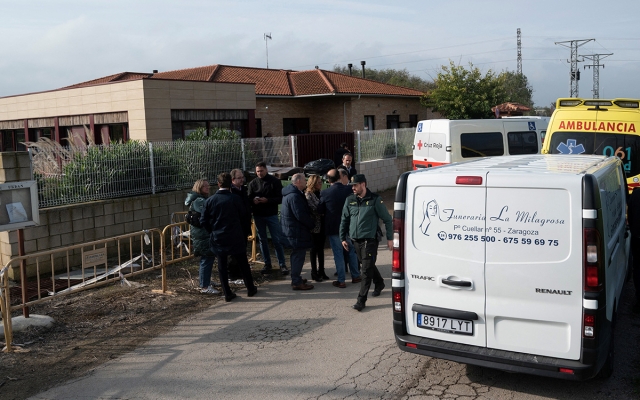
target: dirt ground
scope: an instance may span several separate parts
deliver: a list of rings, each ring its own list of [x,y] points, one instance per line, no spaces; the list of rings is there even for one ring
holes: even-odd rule
[[[33,328],[23,332],[15,332],[13,343],[20,346],[17,353],[0,353],[0,399],[23,399],[66,381],[83,375],[97,366],[137,347],[153,337],[163,333],[188,316],[224,300],[221,296],[201,294],[198,289],[198,259],[167,267],[169,287],[174,295],[165,295],[151,292],[161,288],[160,271],[155,271],[130,279],[132,286],[115,284],[55,299],[30,308],[30,314],[48,315],[56,321],[51,329]],[[255,265],[254,279],[258,285],[267,283],[259,272],[261,265]],[[285,279],[273,274],[269,279]],[[236,290],[246,290],[243,286]]]
[[[92,369],[107,361],[134,349],[154,337],[165,332],[182,320],[215,304],[224,301],[221,296],[200,294],[198,287],[198,257],[189,261],[167,267],[169,288],[174,294],[168,296],[152,292],[161,289],[161,271],[153,271],[129,279],[133,286],[114,284],[58,298],[30,307],[30,313],[51,316],[56,321],[52,329],[32,328],[23,332],[14,332],[13,342],[20,350],[13,353],[0,353],[0,398],[4,400],[27,398],[68,380],[82,376]],[[261,265],[257,263],[253,268],[253,275],[257,285],[263,285],[274,279],[289,279],[276,273],[266,278],[259,273]],[[392,212],[394,190],[380,192],[388,209]],[[241,291],[246,290],[243,286],[234,288]],[[6,345],[2,339],[0,347]],[[212,279],[217,280],[217,272]]]

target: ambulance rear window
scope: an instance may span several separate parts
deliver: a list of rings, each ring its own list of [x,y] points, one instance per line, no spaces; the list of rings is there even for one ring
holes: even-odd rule
[[[503,135],[499,132],[490,132],[488,133],[464,133],[460,135],[461,147],[461,155],[464,158],[495,156],[500,156],[504,155]]]
[[[585,132],[562,132],[554,132],[551,137],[550,150],[550,154],[590,154],[610,156],[618,156],[623,162],[625,172],[628,177],[634,176],[640,174],[640,136],[634,135]]]

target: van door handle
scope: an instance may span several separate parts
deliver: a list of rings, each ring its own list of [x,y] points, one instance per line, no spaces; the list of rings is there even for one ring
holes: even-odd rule
[[[458,281],[446,279],[442,279],[442,283],[447,285],[461,287],[471,287],[472,283],[468,281]]]

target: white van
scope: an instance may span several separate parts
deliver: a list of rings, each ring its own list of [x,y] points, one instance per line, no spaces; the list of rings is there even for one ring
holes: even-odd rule
[[[628,248],[625,216],[627,187],[621,161],[615,157],[593,156],[529,155],[484,158],[456,164],[404,173],[399,179],[394,206],[394,245],[392,278],[394,330],[397,343],[401,349],[414,353],[509,371],[578,380],[591,378],[600,371],[602,376],[610,376],[613,366],[613,336],[617,310],[628,265]]]
[[[507,117],[499,119],[454,120],[442,119],[420,121],[417,126],[413,146],[413,169],[428,168],[467,160],[480,157],[492,156],[532,154],[540,154],[542,146],[541,139],[546,132],[549,117]]]

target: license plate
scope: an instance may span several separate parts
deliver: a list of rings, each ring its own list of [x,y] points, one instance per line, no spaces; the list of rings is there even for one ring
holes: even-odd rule
[[[469,335],[473,335],[473,321],[442,317],[419,313],[417,316],[417,326],[421,328],[433,330],[441,332],[458,334]]]

